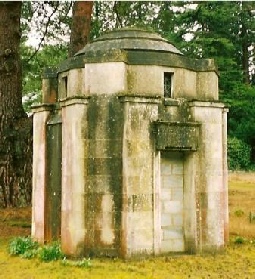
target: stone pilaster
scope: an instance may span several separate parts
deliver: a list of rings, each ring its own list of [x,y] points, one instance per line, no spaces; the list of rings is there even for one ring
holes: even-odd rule
[[[197,249],[203,251],[220,249],[224,246],[225,224],[226,219],[224,215],[226,208],[224,208],[225,202],[225,193],[227,188],[223,167],[225,158],[223,157],[224,152],[223,147],[226,143],[224,142],[226,125],[223,122],[222,114],[224,107],[223,103],[203,102],[193,102],[190,104],[193,120],[201,123],[201,127],[200,142],[198,150],[199,161],[196,170],[197,181],[196,182],[196,197],[198,244]]]
[[[121,240],[123,256],[128,257],[141,254],[152,254],[154,251],[154,173],[154,142],[152,130],[152,123],[158,118],[158,104],[159,100],[155,98],[135,97],[122,97],[121,100],[124,104],[124,123],[123,146],[123,185],[122,194],[123,198],[122,211],[122,236]]]
[[[77,256],[83,253],[84,247],[84,238],[86,229],[85,220],[85,213],[84,209],[85,205],[84,197],[85,191],[85,179],[87,170],[86,151],[87,153],[85,142],[87,127],[87,98],[77,97],[69,98],[61,100],[62,114],[62,201],[61,236],[62,248],[64,253]]]
[[[32,196],[32,230],[31,234],[33,238],[42,243],[44,243],[45,225],[45,218],[44,214],[45,210],[45,200],[46,178],[46,167],[47,163],[46,158],[46,123],[52,109],[52,105],[46,105],[37,106],[33,108],[33,178],[32,183],[33,187]]]

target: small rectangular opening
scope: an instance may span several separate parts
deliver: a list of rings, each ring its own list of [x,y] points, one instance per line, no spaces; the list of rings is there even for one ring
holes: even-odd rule
[[[173,77],[173,73],[168,72],[164,72],[164,97],[166,98],[170,98],[174,97],[172,95],[172,87]]]
[[[64,88],[65,96],[67,96],[67,86],[68,78],[66,75],[64,78],[63,76]]]

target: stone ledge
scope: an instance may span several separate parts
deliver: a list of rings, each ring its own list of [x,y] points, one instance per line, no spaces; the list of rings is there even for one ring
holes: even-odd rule
[[[189,102],[189,106],[192,107],[202,107],[219,108],[225,108],[225,104],[219,101],[205,101],[196,100]]]
[[[119,95],[118,97],[120,100],[120,102],[124,102],[141,103],[147,103],[158,104],[162,102],[161,97],[162,96],[155,96],[137,95]]]
[[[37,104],[32,106],[31,109],[32,109],[32,113],[36,113],[46,111],[51,111],[55,109],[56,107],[56,105],[52,103],[44,103],[42,104]]]
[[[64,107],[76,104],[86,104],[84,105],[88,104],[88,100],[91,98],[88,96],[83,96],[79,95],[77,96],[73,96],[62,99],[59,100],[61,108],[62,107]]]

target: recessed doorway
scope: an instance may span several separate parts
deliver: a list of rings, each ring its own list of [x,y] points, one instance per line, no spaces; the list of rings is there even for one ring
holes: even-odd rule
[[[184,240],[183,219],[183,178],[184,174],[183,159],[184,156],[182,152],[161,152],[161,178],[160,201],[161,233],[161,252],[181,252],[185,250]]]

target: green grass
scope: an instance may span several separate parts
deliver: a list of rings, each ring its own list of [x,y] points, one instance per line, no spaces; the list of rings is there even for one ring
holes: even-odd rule
[[[63,262],[63,260],[45,263],[36,258],[30,259],[23,259],[19,257],[9,256],[8,249],[9,237],[0,237],[0,278],[7,279],[14,279],[18,278],[31,279],[66,279],[84,278],[93,279],[127,279],[138,279],[142,278],[151,279],[161,279],[212,278],[251,279],[255,278],[255,224],[249,222],[249,212],[255,209],[255,182],[238,180],[239,181],[230,181],[229,190],[230,230],[230,241],[225,250],[221,254],[209,255],[184,255],[161,257],[156,257],[148,259],[136,260],[106,259],[91,259],[89,266],[81,262]]]
[[[127,261],[117,259],[113,260],[109,259],[91,259],[91,267],[86,268],[69,265],[64,265],[62,261],[45,263],[35,259],[28,260],[17,257],[10,257],[6,251],[8,244],[1,242],[1,247],[3,247],[0,252],[0,265],[1,269],[0,278],[10,279],[17,278],[73,278],[91,278],[95,279],[100,278],[109,278],[113,279],[128,278],[156,278],[160,279],[169,278],[254,278],[255,270],[255,244],[249,242],[245,244],[232,244],[226,248],[225,253],[214,255],[187,255],[172,257],[157,257],[145,260]]]

